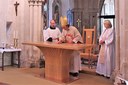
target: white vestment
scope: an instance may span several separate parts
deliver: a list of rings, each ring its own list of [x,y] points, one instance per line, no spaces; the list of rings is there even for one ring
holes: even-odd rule
[[[103,75],[107,77],[110,77],[113,71],[115,66],[114,63],[114,48],[115,50],[114,45],[114,30],[111,28],[107,28],[109,29],[105,29],[102,33],[100,37],[99,42],[102,40],[105,41],[104,48],[104,52],[102,52],[102,55],[105,57],[101,59],[101,55],[99,55],[97,64],[96,73]]]
[[[65,42],[71,41],[71,40],[75,43],[83,43],[81,35],[77,29],[78,28],[73,27],[75,26],[71,26],[70,25],[69,30],[64,30],[63,28],[61,40]],[[71,56],[72,57],[70,63],[71,67],[70,65],[70,72],[75,72],[73,73],[78,72],[79,72],[80,69],[81,71],[81,65],[80,52],[78,51],[74,51]]]
[[[83,41],[81,35],[77,29],[76,27],[72,26],[71,27],[70,25],[69,30],[65,30],[63,29],[62,33],[62,37],[61,37],[64,42],[70,41],[71,40],[75,43],[80,43],[78,42],[83,43]]]
[[[58,38],[58,40],[61,35],[61,33],[59,29],[59,28],[56,27],[55,29],[47,28],[49,29],[44,30],[43,35],[44,33],[44,41],[48,41],[46,40],[51,37],[51,38],[56,39]],[[53,39],[53,41],[54,41],[54,40]]]

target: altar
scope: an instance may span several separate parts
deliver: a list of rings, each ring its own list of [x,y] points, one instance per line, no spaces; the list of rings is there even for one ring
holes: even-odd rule
[[[26,42],[22,44],[27,45],[32,45],[38,47],[43,53],[45,57],[45,78],[49,80],[51,80],[56,82],[65,83],[69,82],[71,79],[70,80],[69,69],[69,65],[70,57],[73,51],[79,51],[83,49],[85,49],[85,45],[83,44],[70,44],[66,43],[58,44],[50,42],[40,42],[36,43],[32,42]]]

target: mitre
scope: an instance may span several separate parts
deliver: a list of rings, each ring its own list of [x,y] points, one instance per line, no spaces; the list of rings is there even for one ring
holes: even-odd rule
[[[61,27],[63,27],[67,25],[68,23],[67,17],[65,16],[62,17],[61,15],[60,19]]]

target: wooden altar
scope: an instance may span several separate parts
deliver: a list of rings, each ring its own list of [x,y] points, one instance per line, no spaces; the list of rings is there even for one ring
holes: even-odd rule
[[[59,44],[48,42],[41,42],[37,43],[31,42],[26,42],[22,44],[27,45],[32,45],[38,47],[43,53],[45,57],[45,77],[46,79],[58,82],[65,83],[70,81],[69,70],[69,65],[70,57],[73,51],[78,51],[84,49],[85,49],[85,45],[83,44],[71,44],[65,43]]]

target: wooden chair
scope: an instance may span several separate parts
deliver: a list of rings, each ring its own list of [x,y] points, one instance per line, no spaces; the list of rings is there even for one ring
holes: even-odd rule
[[[82,35],[84,43],[86,44],[84,45],[91,45],[84,48],[86,49],[81,53],[80,54],[81,58],[85,59],[85,61],[86,59],[88,63],[88,67],[91,68],[92,68],[92,65],[94,61],[97,61],[97,55],[95,54],[95,50],[96,46],[97,46],[95,42],[96,42],[96,27],[95,26],[92,28],[83,28],[83,35]]]

